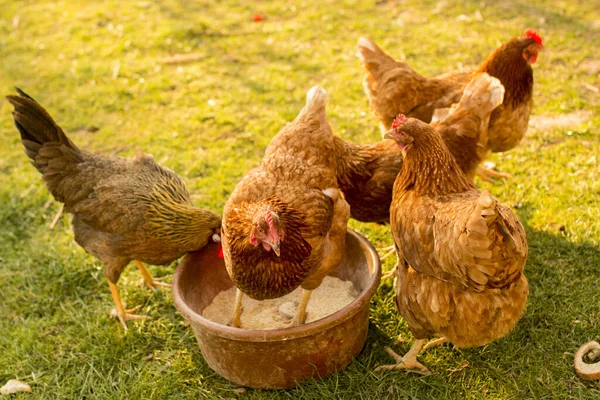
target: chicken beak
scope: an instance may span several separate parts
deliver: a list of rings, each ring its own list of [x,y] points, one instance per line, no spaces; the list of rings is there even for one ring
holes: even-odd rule
[[[268,243],[269,245],[277,256],[280,257],[280,243],[278,242],[274,242],[272,243]]]
[[[383,138],[386,139],[391,139],[395,141],[401,149],[413,143],[414,142],[414,138],[401,131],[397,129],[392,129],[384,133]]]

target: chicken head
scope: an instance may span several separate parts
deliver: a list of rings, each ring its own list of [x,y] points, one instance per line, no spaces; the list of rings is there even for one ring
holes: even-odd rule
[[[532,64],[537,61],[538,53],[544,49],[542,42],[542,38],[534,31],[528,28],[522,38],[527,40],[526,46],[523,50],[522,55],[525,60],[529,63]]]
[[[257,214],[254,220],[254,225],[250,234],[250,242],[255,246],[262,245],[265,251],[269,251],[273,250],[276,255],[280,257],[280,249],[281,241],[284,239],[285,233],[281,224],[279,216],[274,210],[266,209],[264,212]]]

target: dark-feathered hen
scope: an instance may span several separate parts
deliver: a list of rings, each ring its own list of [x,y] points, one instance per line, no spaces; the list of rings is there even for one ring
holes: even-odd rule
[[[155,163],[152,157],[141,153],[132,159],[100,155],[81,150],[70,140],[42,106],[18,88],[19,95],[6,96],[8,100],[14,107],[13,116],[27,154],[36,168],[42,175],[48,189],[57,201],[64,203],[65,210],[73,214],[72,224],[76,242],[88,252],[101,260],[116,307],[116,314],[125,329],[127,320],[141,318],[123,307],[116,284],[123,270],[133,260],[142,273],[147,286],[167,285],[152,278],[142,263],[157,265],[168,264],[190,251],[197,250],[206,245],[210,239],[217,240],[222,218],[214,212],[193,206],[184,181],[171,170]]]

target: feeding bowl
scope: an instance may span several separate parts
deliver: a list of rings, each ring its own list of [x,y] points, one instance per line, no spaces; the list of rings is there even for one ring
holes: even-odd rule
[[[381,274],[379,257],[372,245],[361,235],[349,229],[347,233],[345,254],[340,266],[328,275],[352,282],[359,296],[353,302],[340,310],[322,319],[296,327],[270,330],[250,330],[231,327],[214,322],[203,317],[202,312],[220,292],[230,288],[234,285],[227,273],[224,262],[218,255],[218,245],[212,244],[199,251],[190,253],[182,259],[174,275],[172,288],[175,304],[180,313],[190,322],[205,360],[214,371],[236,384],[256,388],[271,389],[292,387],[308,378],[321,378],[339,371],[350,363],[363,347],[367,337],[370,300],[379,285]]]

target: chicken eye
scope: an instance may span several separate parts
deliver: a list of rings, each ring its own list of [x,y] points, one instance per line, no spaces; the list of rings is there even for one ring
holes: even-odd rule
[[[263,233],[263,229],[260,227],[258,227],[258,231],[261,233]]]

